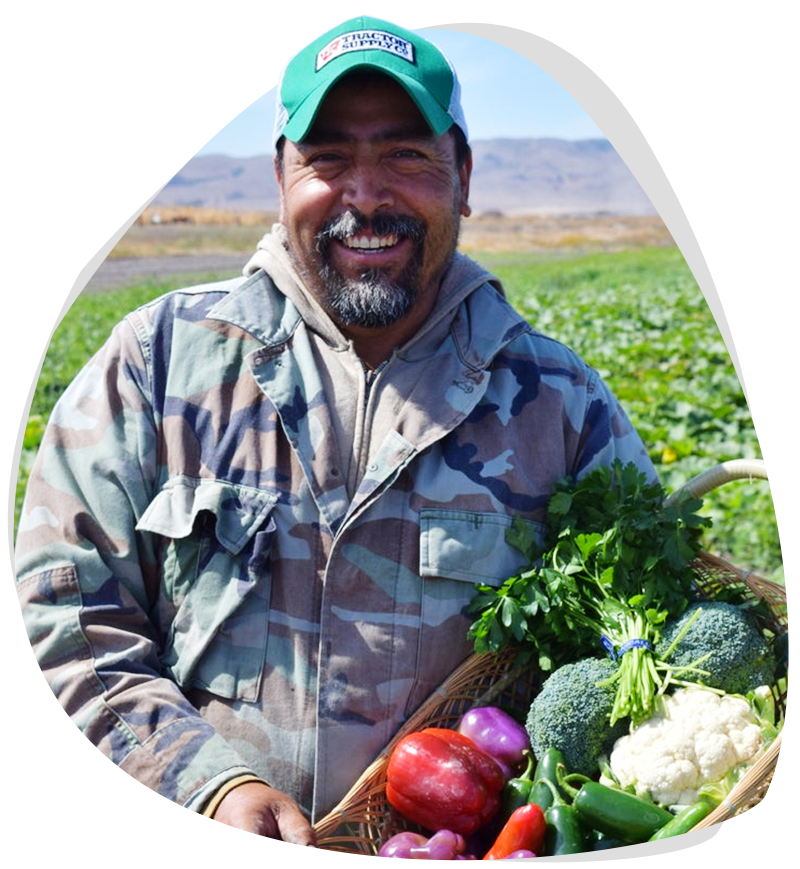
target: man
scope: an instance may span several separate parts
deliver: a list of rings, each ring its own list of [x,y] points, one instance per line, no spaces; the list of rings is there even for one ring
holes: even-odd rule
[[[313,844],[312,821],[331,809],[407,717],[469,652],[465,609],[477,582],[500,583],[522,565],[503,533],[515,517],[541,524],[553,480],[622,458],[654,473],[639,438],[598,376],[567,348],[537,333],[505,302],[499,282],[456,251],[460,219],[468,215],[471,159],[455,73],[434,45],[388,22],[358,17],[325,34],[291,61],[280,84],[275,140],[282,213],[239,279],[174,292],[127,316],[55,408],[31,479],[18,535],[17,577],[29,635],[54,690],[87,737],[131,775],[170,799],[235,827],[301,844]]]

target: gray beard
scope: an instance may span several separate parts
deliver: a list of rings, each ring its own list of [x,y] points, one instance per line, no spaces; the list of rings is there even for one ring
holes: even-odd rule
[[[317,235],[317,248],[321,259],[319,272],[322,284],[321,302],[330,315],[343,325],[371,328],[385,328],[401,320],[412,310],[419,291],[419,279],[423,258],[425,228],[420,222],[412,218],[383,215],[370,220],[360,214],[348,212],[327,223]],[[414,252],[407,266],[396,280],[391,279],[379,269],[366,270],[356,279],[348,278],[336,269],[329,254],[331,240],[339,240],[362,233],[368,228],[378,235],[395,234],[400,238],[410,238],[414,243]]]

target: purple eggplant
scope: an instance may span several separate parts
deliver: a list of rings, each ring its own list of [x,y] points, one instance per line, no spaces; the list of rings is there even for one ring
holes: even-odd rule
[[[468,737],[483,751],[491,756],[499,765],[508,779],[525,764],[526,752],[530,752],[530,742],[526,729],[507,713],[499,708],[489,706],[472,708],[462,716],[457,729],[464,735]]]

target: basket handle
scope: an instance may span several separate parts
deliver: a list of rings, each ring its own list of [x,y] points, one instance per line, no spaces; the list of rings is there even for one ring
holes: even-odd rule
[[[759,459],[737,459],[724,462],[717,465],[691,479],[667,498],[665,503],[669,505],[683,495],[689,494],[695,497],[700,497],[729,482],[741,479],[768,479],[765,462]]]

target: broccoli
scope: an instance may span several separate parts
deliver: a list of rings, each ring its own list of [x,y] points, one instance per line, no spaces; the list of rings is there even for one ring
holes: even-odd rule
[[[540,692],[533,701],[526,720],[526,727],[535,757],[541,757],[550,746],[560,750],[569,771],[589,776],[600,770],[600,758],[609,753],[616,739],[629,730],[629,720],[622,719],[611,726],[610,718],[616,691],[616,684],[601,686],[597,684],[614,675],[618,668],[610,659],[588,658],[563,665],[554,671],[545,681]]]
[[[708,601],[691,604],[679,618],[666,624],[656,648],[656,657],[673,667],[690,665],[706,654],[708,658],[698,665],[710,675],[687,675],[686,678],[729,693],[743,695],[763,685],[772,685],[776,674],[776,659],[772,648],[748,612],[736,605],[719,601]],[[676,648],[670,653],[669,648],[697,609],[700,610],[684,636],[678,640]]]

